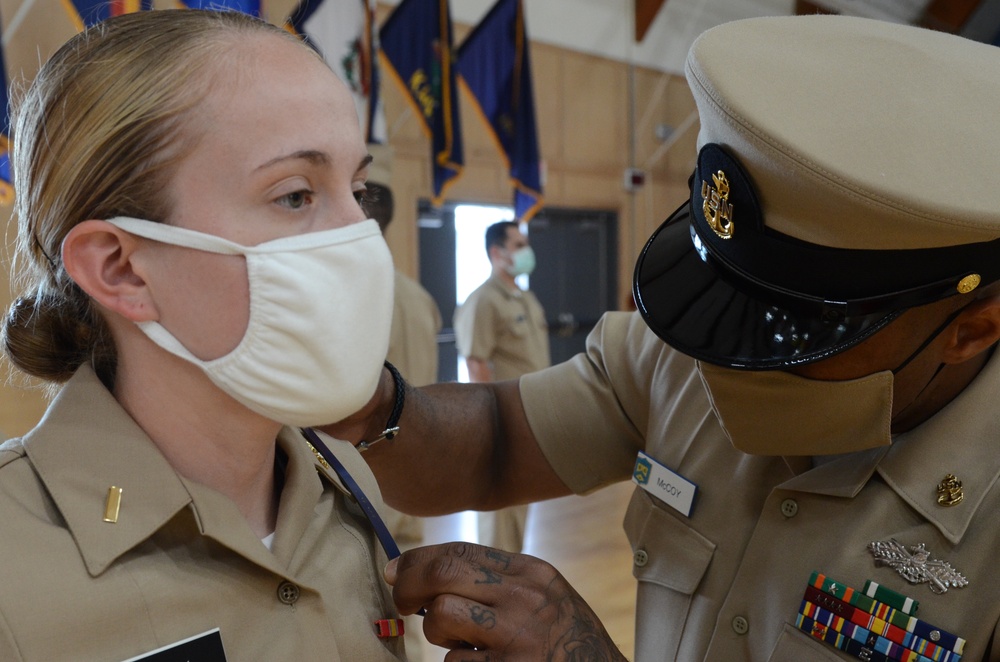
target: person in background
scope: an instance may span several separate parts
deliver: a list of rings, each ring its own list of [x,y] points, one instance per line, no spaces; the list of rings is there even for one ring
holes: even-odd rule
[[[526,238],[516,222],[504,221],[488,226],[485,235],[486,252],[491,265],[491,276],[471,294],[455,312],[453,325],[459,354],[464,357],[471,383],[484,383],[513,379],[549,366],[551,361],[547,325],[543,308],[531,290],[522,290],[516,282],[518,276],[531,274],[535,265],[535,255]],[[479,543],[513,552],[521,551],[524,540],[528,505],[516,505],[502,510],[479,513]]]
[[[685,70],[701,120],[689,199],[655,232],[638,258],[633,282],[638,312],[608,313],[588,339],[586,354],[521,379],[485,385],[453,384],[406,390],[399,435],[366,454],[392,505],[423,514],[492,507],[589,491],[629,478],[637,484],[623,521],[637,581],[636,661],[1000,660],[1000,601],[995,577],[1000,548],[999,360],[994,350],[1000,337],[1000,189],[993,184],[1000,139],[995,120],[1000,100],[1000,49],[950,34],[844,15],[753,18],[714,27],[694,41]],[[456,659],[623,659],[590,609],[555,570],[538,559],[462,543],[411,550],[386,568],[400,610],[428,609],[424,627],[429,639],[462,650]],[[361,439],[380,427],[395,398],[396,384],[384,373],[377,397],[341,427],[345,438]]]
[[[437,334],[442,330],[442,320],[440,310],[430,293],[418,282],[396,269],[394,277],[394,298],[393,319],[389,343],[388,360],[398,368],[409,384],[420,386],[436,383],[438,379],[438,357]],[[394,201],[391,189],[382,182],[367,181],[368,194],[365,207],[369,215],[378,222],[384,236],[394,216]]]
[[[4,322],[3,348],[15,367],[50,384],[55,397],[37,428],[0,446],[0,660],[124,660],[169,647],[171,659],[251,660],[402,660],[405,656],[395,608],[381,574],[387,559],[359,502],[381,504],[377,483],[355,449],[305,427],[347,415],[372,398],[386,356],[392,302],[391,257],[377,225],[361,208],[369,159],[349,90],[310,48],[285,31],[243,13],[160,9],[115,17],[72,38],[43,66],[13,111],[13,160],[20,291]]]
[[[443,326],[439,308],[429,292],[413,279],[394,269],[394,304],[387,360],[396,367],[410,384],[421,386],[437,383],[438,355],[437,335]],[[420,545],[424,539],[424,523],[422,518],[402,513],[386,506],[382,513],[388,529],[401,549],[406,550]],[[370,180],[366,183],[367,193],[364,205],[367,213],[378,223],[383,236],[394,217],[394,199],[391,189],[385,184]],[[425,641],[422,635],[422,623],[420,617],[413,615],[406,617],[405,635],[409,662],[420,662]]]

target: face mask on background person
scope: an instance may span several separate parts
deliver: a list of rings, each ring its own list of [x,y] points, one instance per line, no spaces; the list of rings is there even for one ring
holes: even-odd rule
[[[141,322],[136,325],[159,346],[199,367],[220,389],[255,412],[288,426],[310,426],[336,422],[362,408],[376,390],[387,349],[392,312],[393,272],[391,256],[375,221],[371,220],[329,230],[285,237],[253,246],[243,246],[214,235],[145,220],[121,217],[107,221],[127,232],[164,243],[219,254],[245,256],[249,282],[250,310],[247,328],[240,343],[227,355],[208,361],[197,358],[159,322]]]
[[[953,313],[906,359],[895,369],[881,371],[852,380],[830,381],[811,379],[780,371],[747,371],[721,367],[698,361],[697,366],[715,414],[734,447],[748,454],[781,456],[826,455],[853,452],[892,444],[891,434],[894,377],[929,345],[964,310],[964,306]],[[914,399],[918,398],[943,368],[942,363]]]
[[[534,269],[536,265],[536,258],[532,248],[529,246],[525,246],[511,253],[510,252],[511,264],[505,268],[511,276],[517,276],[530,274]]]

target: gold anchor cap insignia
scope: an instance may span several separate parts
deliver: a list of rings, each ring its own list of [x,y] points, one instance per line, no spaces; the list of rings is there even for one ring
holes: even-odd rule
[[[733,205],[728,202],[730,190],[728,179],[721,169],[716,174],[712,174],[713,186],[703,180],[701,192],[703,200],[703,213],[708,224],[715,233],[722,239],[730,239],[733,235],[734,230],[733,217]]]
[[[944,506],[955,506],[962,502],[964,498],[964,492],[962,482],[955,476],[949,473],[944,478],[937,486],[937,502]]]

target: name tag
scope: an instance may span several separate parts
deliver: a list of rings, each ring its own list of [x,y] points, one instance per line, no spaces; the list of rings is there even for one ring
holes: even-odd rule
[[[219,627],[206,632],[177,642],[136,657],[130,658],[122,662],[227,662]]]
[[[650,494],[687,517],[689,518],[697,489],[696,485],[652,458],[643,452],[639,452],[633,473],[632,480]]]

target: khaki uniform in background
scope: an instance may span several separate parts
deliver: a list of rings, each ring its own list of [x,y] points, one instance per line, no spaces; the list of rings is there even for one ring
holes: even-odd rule
[[[442,321],[439,309],[430,294],[417,282],[396,270],[394,286],[394,308],[387,360],[395,366],[412,386],[423,386],[437,382],[438,362],[437,333],[442,329]],[[423,541],[423,525],[420,519],[386,507],[382,512],[388,528],[402,550],[411,549]]]
[[[5,526],[0,545],[0,657],[3,661],[125,660],[218,627],[229,660],[404,660],[402,639],[377,639],[372,622],[398,616],[381,573],[387,560],[366,519],[336,477],[320,468],[306,441],[296,429],[284,428],[277,442],[288,458],[272,552],[255,536],[232,501],[213,490],[179,476],[154,445],[87,367],[82,367],[61,392],[38,427],[24,437],[0,445],[0,508]],[[382,506],[379,490],[363,459],[348,444],[331,440],[329,445],[375,505]],[[103,521],[109,486],[123,488],[117,524]]]
[[[491,363],[496,381],[515,379],[525,374],[546,368],[551,364],[547,324],[543,308],[531,291],[511,290],[498,276],[492,276],[475,290],[455,312],[454,327],[458,352],[463,357],[477,359]],[[521,505],[478,515],[480,544],[520,553],[523,545],[528,505]]]
[[[510,290],[499,277],[492,276],[475,290],[455,312],[454,327],[458,351],[461,356],[483,360],[492,364],[495,380],[499,381],[517,378],[525,374],[548,367],[551,363],[547,325],[543,308],[531,291]]]
[[[996,452],[1000,418],[1000,360],[994,359],[957,399],[917,429],[896,436],[892,446],[822,459],[751,456],[734,449],[713,414],[694,360],[668,347],[652,333],[637,314],[611,313],[591,332],[586,355],[521,380],[520,387],[529,422],[547,457],[564,482],[579,494],[630,477],[640,449],[699,487],[688,518],[637,487],[625,517],[625,530],[635,553],[634,575],[638,578],[636,660],[766,660],[788,662],[853,659],[796,629],[793,623],[813,570],[860,591],[868,578],[920,602],[916,617],[966,640],[964,660],[980,661],[1000,622],[1000,599],[996,579],[1000,533],[995,514],[1000,512],[1000,453]],[[876,564],[867,543],[894,539],[909,547],[924,544],[933,559],[946,562],[968,579],[969,585],[937,595],[925,584],[910,584],[891,567]],[[936,486],[950,472],[964,483],[964,502],[951,508],[938,505]],[[990,660],[1000,660],[1000,648],[995,642]]]
[[[414,386],[423,386],[438,382],[438,358],[437,335],[442,329],[442,318],[436,303],[429,293],[416,281],[396,270],[394,284],[394,308],[387,360],[397,367],[408,383]]]

